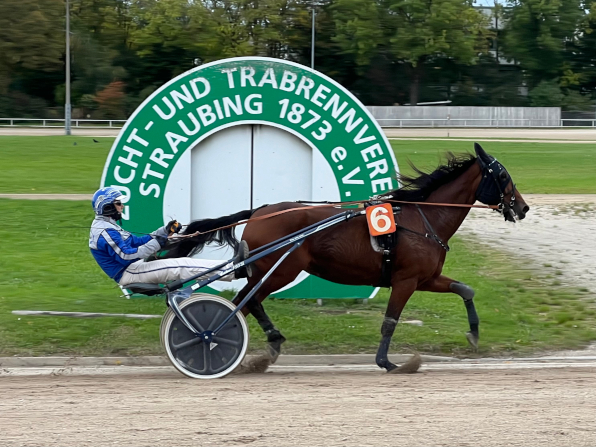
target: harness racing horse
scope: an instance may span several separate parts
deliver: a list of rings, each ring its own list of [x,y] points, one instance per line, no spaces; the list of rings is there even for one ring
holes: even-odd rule
[[[434,203],[438,205],[422,205],[401,202],[401,212],[396,218],[398,233],[397,245],[391,253],[390,271],[385,275],[391,288],[391,293],[381,330],[381,339],[376,358],[377,365],[389,371],[398,372],[397,366],[388,360],[388,348],[400,315],[412,294],[417,290],[441,293],[454,293],[462,297],[467,311],[470,330],[467,334],[468,341],[476,348],[479,340],[479,319],[473,302],[474,290],[469,286],[441,274],[450,240],[463,222],[476,200],[488,205],[499,205],[498,209],[509,222],[524,218],[529,209],[505,168],[475,143],[476,157],[470,154],[458,156],[449,153],[447,163],[428,174],[414,168],[418,176],[400,176],[402,188],[389,192],[378,200],[387,201]],[[265,312],[262,302],[268,295],[290,283],[303,271],[329,281],[350,285],[382,285],[383,255],[372,248],[367,222],[364,217],[357,217],[311,236],[276,269],[242,311],[253,315],[267,336],[273,363],[279,354],[284,338]],[[286,212],[267,219],[253,221],[249,220],[243,233],[243,238],[253,250],[340,212],[338,208],[305,205],[298,203],[278,203],[220,218],[199,220],[188,225],[184,234],[208,231],[246,219],[252,219],[285,210],[300,208],[292,212]],[[213,241],[238,246],[231,227],[189,238],[172,247],[165,257],[186,256],[197,252],[205,243]],[[286,250],[280,250],[255,262],[252,266],[253,273],[247,284],[233,300],[237,305],[271,268]]]

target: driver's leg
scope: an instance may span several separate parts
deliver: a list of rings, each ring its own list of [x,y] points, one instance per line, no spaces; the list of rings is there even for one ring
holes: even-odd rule
[[[179,279],[186,279],[206,271],[222,263],[222,261],[190,258],[173,258],[146,262],[142,260],[136,262],[130,265],[125,271],[119,283],[122,287],[134,283],[143,283],[164,284]],[[231,281],[235,279],[234,271],[220,279],[224,281]],[[211,275],[221,272],[217,270],[210,273]],[[224,267],[229,267],[229,264]]]

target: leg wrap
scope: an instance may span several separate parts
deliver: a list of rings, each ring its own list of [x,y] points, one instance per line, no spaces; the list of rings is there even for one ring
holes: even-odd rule
[[[393,334],[396,326],[398,322],[398,320],[389,317],[385,317],[381,328],[381,335],[384,337],[392,337]]]
[[[389,317],[385,317],[381,329],[381,333],[382,337],[377,353],[376,358],[376,362],[379,367],[389,370],[393,369],[397,367],[388,361],[388,351],[392,336],[396,327],[398,320]]]
[[[454,282],[449,285],[449,289],[454,293],[458,294],[460,296],[465,300],[471,300],[474,298],[475,294],[474,290],[466,284],[459,282]]]
[[[470,328],[471,332],[478,334],[479,328],[479,318],[476,311],[473,299],[463,300],[467,311]]]

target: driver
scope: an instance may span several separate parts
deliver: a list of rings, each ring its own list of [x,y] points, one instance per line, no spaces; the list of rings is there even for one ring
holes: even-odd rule
[[[92,205],[96,215],[90,230],[89,245],[92,255],[104,272],[121,286],[125,287],[133,283],[146,283],[163,284],[175,280],[188,278],[221,264],[221,261],[192,258],[188,257],[145,261],[144,259],[154,254],[165,246],[168,238],[181,230],[181,224],[174,220],[150,234],[139,236],[135,236],[121,228],[117,223],[122,217],[124,206],[121,200],[123,196],[118,189],[111,187],[100,188],[93,196]],[[250,266],[246,266],[220,279],[227,281],[251,276]],[[234,264],[248,258],[248,247],[245,241],[241,241],[238,254],[234,260]]]

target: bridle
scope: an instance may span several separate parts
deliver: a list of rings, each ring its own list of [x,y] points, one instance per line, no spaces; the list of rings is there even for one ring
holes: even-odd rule
[[[506,220],[515,222],[516,218],[516,213],[514,209],[516,198],[515,194],[516,190],[516,186],[507,170],[494,158],[490,157],[491,161],[487,163],[480,156],[476,158],[482,170],[482,179],[476,192],[476,199],[479,201],[488,205],[499,205],[495,210],[503,215]],[[508,183],[512,183],[511,196],[509,202],[505,201],[506,190]]]

